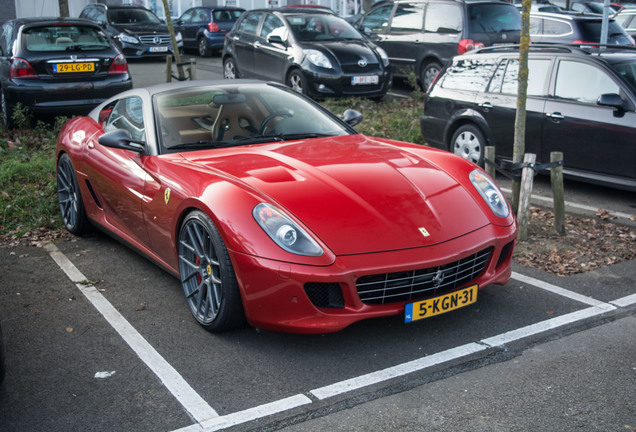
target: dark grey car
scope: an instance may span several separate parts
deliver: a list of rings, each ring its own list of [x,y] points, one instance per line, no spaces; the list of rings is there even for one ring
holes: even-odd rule
[[[453,56],[467,52],[478,47],[507,43],[520,43],[520,12],[512,3],[495,0],[401,0],[393,2],[382,2],[369,11],[358,24],[360,30],[387,52],[395,76],[407,76],[414,71],[424,90],[426,90],[439,71]]]
[[[529,71],[525,143],[526,151],[537,155],[538,162],[549,162],[551,151],[564,152],[564,175],[584,181],[608,185],[636,192],[636,50],[617,46],[608,46],[600,53],[569,46],[552,44],[530,44]],[[519,51],[517,47],[503,47],[481,50],[455,58],[434,83],[426,97],[424,113],[420,120],[421,134],[429,145],[451,151],[478,164],[483,164],[485,145],[495,146],[498,158],[512,159],[519,69]]]

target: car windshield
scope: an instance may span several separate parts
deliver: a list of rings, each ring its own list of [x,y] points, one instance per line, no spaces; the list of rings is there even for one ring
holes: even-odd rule
[[[106,37],[98,28],[90,26],[54,25],[52,26],[34,27],[26,29],[23,33],[26,49],[31,52],[54,52],[78,50],[84,51],[101,50],[108,48],[110,45]]]
[[[293,90],[267,84],[255,83],[203,86],[161,93],[154,97],[154,109],[157,114],[158,136],[164,152],[235,146],[269,142],[344,135],[352,133],[347,126],[327,113],[317,104],[300,96]]]
[[[125,9],[116,9],[108,11],[108,19],[111,24],[162,24],[162,21],[155,15],[151,12],[144,9],[129,8]]]
[[[309,14],[305,15],[290,15],[286,17],[290,25],[295,36],[301,41],[324,41],[348,39],[352,39],[359,40],[363,39],[359,32],[352,27],[348,22],[336,16],[327,14]]]
[[[635,93],[636,91],[636,56],[632,59],[616,62],[612,64],[613,67],[618,73],[630,86]]]

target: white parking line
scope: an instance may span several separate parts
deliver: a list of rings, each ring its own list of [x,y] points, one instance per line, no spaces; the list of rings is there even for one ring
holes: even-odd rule
[[[223,416],[219,416],[190,386],[125,319],[79,271],[55,245],[49,243],[45,248],[58,265],[101,314],[157,376],[197,423],[172,432],[213,432],[313,403],[307,395],[300,394]],[[590,307],[487,338],[384,369],[311,390],[309,393],[319,400],[326,399],[445,363],[545,332],[620,308],[636,304],[636,293],[610,302],[603,302],[548,283],[543,281],[513,272],[511,277],[516,280],[590,306]]]
[[[153,372],[193,418],[196,422],[201,423],[218,416],[215,410],[210,407],[192,388],[182,377],[136,330],[108,301],[92,284],[88,283],[86,278],[54,244],[48,243],[45,247],[51,257],[77,287],[140,358]]]

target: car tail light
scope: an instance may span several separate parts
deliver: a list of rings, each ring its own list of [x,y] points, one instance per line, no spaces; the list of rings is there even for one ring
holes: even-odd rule
[[[21,58],[15,58],[12,63],[10,69],[9,78],[12,79],[17,78],[21,79],[34,78],[38,78],[38,76],[33,68],[28,61]]]
[[[458,54],[463,54],[470,51],[477,49],[482,48],[485,46],[483,43],[477,43],[475,42],[471,39],[462,39],[459,43],[457,51]]]
[[[219,32],[220,30],[219,26],[214,22],[210,22],[209,24],[208,22],[208,28],[209,32]]]
[[[128,65],[125,58],[122,54],[118,54],[120,55],[116,56],[111,65],[108,72],[109,75],[116,74],[122,74],[129,73]]]

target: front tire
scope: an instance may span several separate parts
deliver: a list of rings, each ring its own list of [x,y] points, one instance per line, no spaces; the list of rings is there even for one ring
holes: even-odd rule
[[[58,160],[57,173],[57,192],[60,211],[64,225],[69,232],[76,235],[81,235],[90,231],[91,225],[85,210],[74,167],[67,153],[63,153]]]
[[[302,94],[307,94],[306,80],[305,80],[304,76],[300,70],[294,68],[288,75],[286,82],[286,84],[294,90]]]
[[[179,232],[178,253],[180,279],[187,303],[195,319],[208,331],[219,332],[231,330],[242,326],[245,322],[245,318],[237,280],[229,255],[219,232],[209,217],[201,211],[195,210],[186,217]]]
[[[486,141],[484,134],[475,125],[461,125],[453,135],[451,142],[450,149],[453,153],[462,157],[478,165],[483,166]]]

